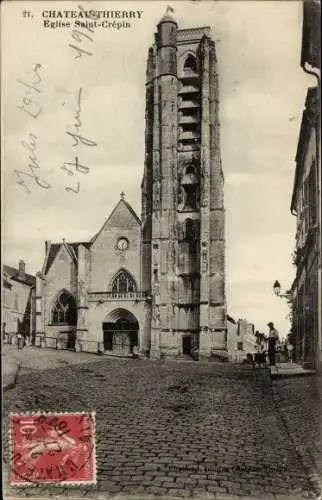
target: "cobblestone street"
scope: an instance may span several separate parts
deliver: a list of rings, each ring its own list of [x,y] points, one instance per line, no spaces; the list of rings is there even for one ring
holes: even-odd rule
[[[280,411],[276,408],[268,371],[228,364],[184,362],[158,362],[115,359],[90,355],[27,348],[17,354],[22,368],[19,374],[17,386],[4,394],[4,422],[3,431],[5,459],[8,464],[9,452],[7,421],[8,412],[49,411],[96,411],[96,446],[98,481],[97,486],[82,488],[82,494],[95,497],[101,494],[130,494],[142,499],[147,494],[182,497],[217,498],[226,495],[260,498],[293,498],[314,497],[308,478],[308,474],[285,427]],[[7,493],[13,496],[75,495],[81,493],[79,489],[54,487],[25,487],[21,490],[7,487]],[[41,365],[40,358],[47,360]],[[63,366],[59,364],[59,359],[64,361]],[[75,364],[69,364],[72,357]]]
[[[294,446],[301,457],[303,463],[309,472],[312,480],[321,491],[322,481],[322,376],[321,372],[319,375],[276,380],[273,383],[273,393],[277,406]]]

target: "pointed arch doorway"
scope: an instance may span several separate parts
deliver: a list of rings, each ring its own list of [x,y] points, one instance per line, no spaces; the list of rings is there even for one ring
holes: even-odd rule
[[[114,310],[106,316],[102,324],[103,332],[103,336],[104,352],[121,356],[127,356],[132,354],[134,346],[138,345],[139,324],[135,316],[129,311],[125,309],[119,308]]]

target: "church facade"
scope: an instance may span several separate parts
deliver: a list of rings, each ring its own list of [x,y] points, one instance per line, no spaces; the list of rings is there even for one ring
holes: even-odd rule
[[[157,26],[154,43],[147,54],[145,160],[141,192],[141,218],[137,216],[123,195],[99,232],[88,242],[67,243],[46,243],[46,256],[42,271],[36,278],[36,344],[57,348],[68,347],[80,350],[127,356],[131,356],[135,350],[154,358],[187,355],[197,359],[225,353],[227,337],[225,283],[225,239],[224,182],[220,151],[219,95],[215,44],[210,35],[210,28],[179,29],[175,20],[167,12]]]

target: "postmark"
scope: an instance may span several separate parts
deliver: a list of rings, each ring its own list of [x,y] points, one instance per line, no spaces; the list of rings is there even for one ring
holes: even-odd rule
[[[12,486],[35,485],[41,483],[61,485],[84,484],[96,484],[95,428],[95,413],[56,413],[39,412],[27,414],[9,414],[9,427],[11,448],[10,481]]]

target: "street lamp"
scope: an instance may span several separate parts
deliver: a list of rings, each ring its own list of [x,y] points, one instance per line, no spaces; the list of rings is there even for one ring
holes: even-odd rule
[[[273,286],[273,289],[276,296],[280,296],[281,285],[280,284],[278,280],[276,280]]]
[[[285,298],[290,300],[292,297],[292,293],[289,291],[288,290],[285,294],[281,294],[281,286],[278,280],[276,280],[273,285],[273,288],[275,295],[281,298]]]

